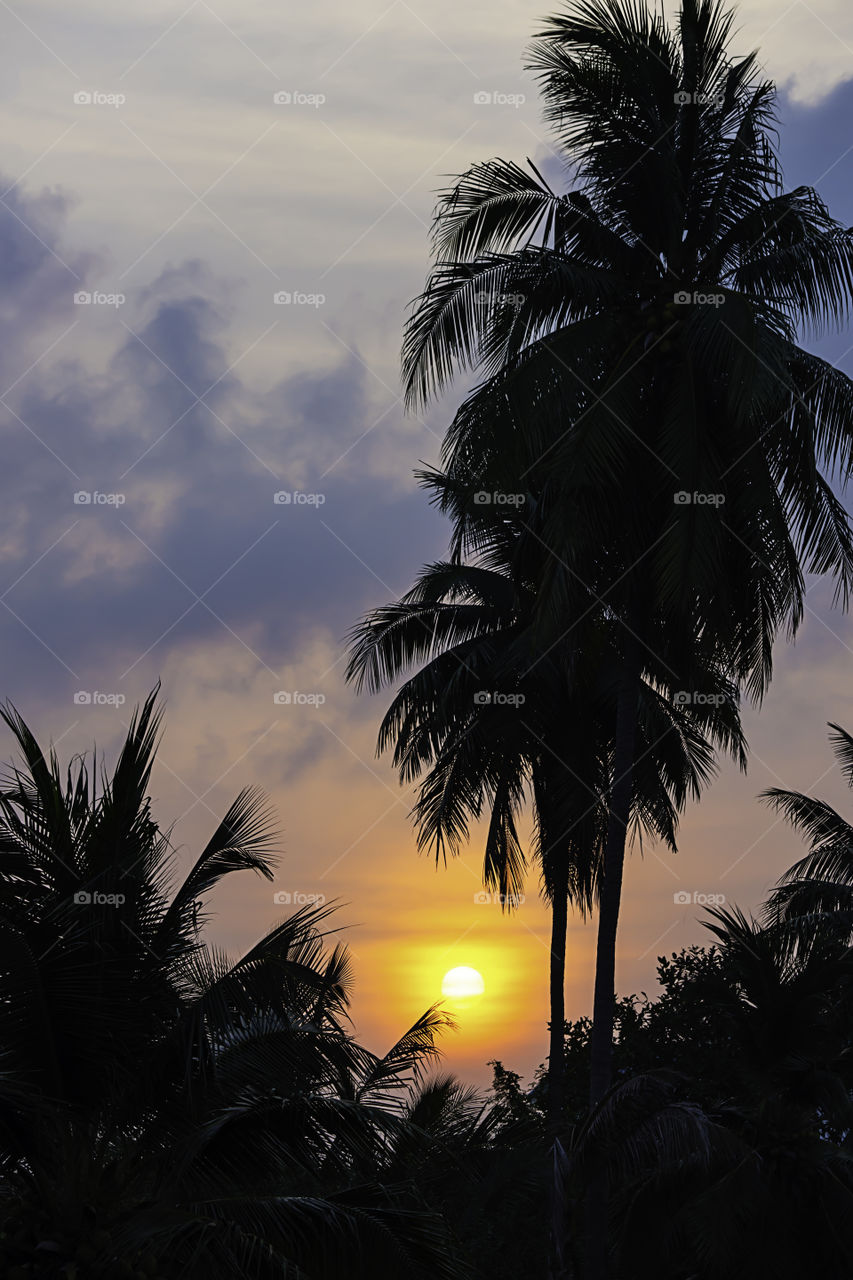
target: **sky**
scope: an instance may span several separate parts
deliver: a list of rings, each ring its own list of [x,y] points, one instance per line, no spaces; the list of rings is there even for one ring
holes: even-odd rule
[[[412,481],[413,467],[434,462],[461,385],[421,417],[403,413],[398,354],[407,306],[424,282],[434,193],[474,162],[493,156],[534,161],[557,183],[564,179],[522,57],[548,6],[514,0],[454,4],[446,0],[332,0],[287,9],[264,0],[127,3],[0,0],[6,66],[0,89],[0,422],[3,444],[0,532],[0,690],[63,758],[97,747],[115,755],[134,707],[160,679],[167,723],[151,794],[186,866],[243,785],[263,786],[281,818],[281,856],[274,886],[250,874],[232,878],[214,899],[213,938],[236,953],[308,894],[339,904],[333,923],[354,952],[356,1031],[377,1052],[389,1046],[439,994],[444,972],[468,964],[484,974],[485,995],[454,1008],[460,1028],[445,1040],[447,1066],[482,1085],[493,1057],[528,1077],[546,1055],[548,921],[532,870],[525,901],[511,918],[480,895],[481,842],[446,869],[417,854],[408,815],[413,798],[373,749],[384,699],[357,696],[343,683],[346,633],[362,613],[403,593],[423,564],[444,553],[447,530]],[[777,646],[775,678],[761,711],[746,715],[752,757],[746,778],[726,766],[705,797],[684,816],[677,857],[647,844],[627,866],[617,974],[619,992],[655,990],[655,957],[703,940],[702,905],[708,896],[751,909],[801,850],[796,837],[755,798],[767,786],[790,786],[850,806],[825,738],[828,719],[853,729],[853,629],[824,582],[812,583],[797,644]],[[781,153],[788,185],[815,185],[841,220],[853,223],[853,10],[842,0],[752,0],[739,6],[735,53],[759,48],[766,73],[780,85]],[[591,1009],[593,928],[570,924],[566,1011],[573,1018]],[[853,374],[853,340],[845,330],[808,341]]]

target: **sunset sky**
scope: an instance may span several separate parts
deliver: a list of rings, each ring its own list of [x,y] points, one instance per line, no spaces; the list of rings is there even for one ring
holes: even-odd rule
[[[274,894],[320,895],[343,904],[335,919],[355,956],[354,1023],[371,1049],[390,1044],[440,992],[445,971],[466,964],[483,974],[486,994],[456,1007],[461,1030],[446,1041],[448,1066],[481,1084],[492,1056],[528,1076],[546,1054],[548,923],[532,868],[525,902],[510,919],[480,900],[480,843],[446,870],[417,855],[407,815],[413,799],[373,750],[384,699],[357,696],[343,684],[344,636],[362,612],[401,594],[424,563],[443,554],[447,530],[412,482],[413,467],[433,462],[463,383],[423,418],[403,415],[397,362],[407,304],[424,283],[434,191],[478,159],[531,159],[558,185],[567,176],[540,122],[535,87],[522,68],[524,50],[549,5],[511,0],[459,4],[444,0],[326,0],[306,7],[245,0],[169,4],[0,0],[4,58],[0,171],[0,420],[3,436],[0,596],[1,690],[64,758],[94,745],[114,753],[135,703],[162,679],[167,728],[152,788],[157,814],[188,859],[244,784],[262,785],[280,814],[283,856],[274,886],[246,874],[216,898],[215,940],[243,948],[287,909]],[[831,588],[814,582],[796,646],[778,646],[775,678],[762,711],[746,716],[752,752],[746,779],[729,768],[684,820],[677,858],[649,845],[627,867],[618,968],[619,991],[654,990],[655,957],[702,939],[700,895],[719,895],[750,909],[799,852],[798,840],[754,798],[765,786],[793,786],[848,805],[825,738],[828,719],[853,729],[853,623],[831,607]],[[815,185],[842,221],[853,223],[853,9],[846,0],[742,3],[736,53],[759,47],[767,74],[780,84],[781,152],[788,185]],[[591,1009],[593,929],[577,921],[569,929],[568,1016]],[[842,332],[808,340],[853,373],[853,336]],[[296,492],[311,501],[274,502]]]

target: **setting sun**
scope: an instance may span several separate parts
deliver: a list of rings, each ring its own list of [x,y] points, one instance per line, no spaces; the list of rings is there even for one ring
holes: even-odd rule
[[[485,986],[482,975],[474,968],[467,966],[459,966],[450,970],[445,974],[442,984],[442,993],[445,997],[454,998],[466,998],[484,994]]]

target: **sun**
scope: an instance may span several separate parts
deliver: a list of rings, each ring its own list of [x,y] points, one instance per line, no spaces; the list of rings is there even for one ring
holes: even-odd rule
[[[459,966],[450,970],[445,974],[442,984],[442,993],[445,997],[454,998],[465,998],[483,995],[485,990],[485,984],[482,976],[477,969],[467,966]]]

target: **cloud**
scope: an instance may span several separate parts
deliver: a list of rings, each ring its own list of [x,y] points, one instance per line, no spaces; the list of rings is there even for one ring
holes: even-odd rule
[[[318,626],[337,639],[362,607],[404,588],[413,565],[432,551],[439,522],[411,493],[409,439],[399,440],[399,413],[383,388],[372,387],[369,370],[354,349],[257,389],[236,360],[226,289],[198,260],[172,266],[120,305],[74,304],[66,268],[60,262],[65,203],[55,195],[25,197],[17,192],[15,218],[0,215],[0,259],[9,264],[2,330],[3,375],[10,387],[5,418],[5,461],[15,486],[8,497],[2,555],[6,571],[7,602],[23,622],[6,613],[2,627],[31,675],[44,664],[48,689],[94,666],[116,683],[150,646],[147,673],[176,647],[222,637],[276,673],[301,650]],[[279,491],[317,493],[322,504],[275,505]],[[97,265],[84,256],[73,259],[83,288],[92,288],[86,273]],[[405,522],[406,539],[395,536]]]

